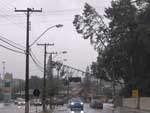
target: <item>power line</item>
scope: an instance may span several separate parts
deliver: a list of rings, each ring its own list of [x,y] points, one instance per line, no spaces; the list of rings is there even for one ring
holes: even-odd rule
[[[43,69],[43,67],[39,64],[37,62],[34,58],[30,52],[30,56],[35,64],[40,68]]]
[[[12,20],[12,18],[10,18],[7,16],[5,15],[8,15],[8,12],[11,12],[12,9],[8,6],[6,6],[3,2],[2,4],[2,0],[0,4],[1,5],[1,9],[0,10],[1,10],[1,14],[3,14],[3,16],[0,16],[3,18],[8,21],[9,21],[18,27],[22,29],[22,27],[15,24]],[[25,29],[24,27],[23,29]],[[10,10],[9,11],[9,9],[10,9]],[[7,12],[7,13],[6,14],[6,12]]]
[[[10,48],[0,44],[0,46],[6,49],[17,53],[24,54],[26,53],[22,52],[21,52]]]
[[[64,10],[55,10],[51,11],[43,12],[45,14],[39,14],[41,15],[37,14],[33,14],[32,16],[40,16],[53,15],[53,14],[56,15],[58,14],[59,16],[60,14],[57,13],[62,13],[75,12],[80,10],[82,9],[66,9]],[[5,16],[18,17],[22,17],[23,15],[24,14],[11,15],[13,14],[9,14],[5,15],[1,15],[1,16]]]
[[[8,39],[1,35],[0,36],[0,37],[12,43],[14,43],[14,44],[23,48],[26,48],[20,44],[16,43],[11,40]]]
[[[34,51],[30,51],[30,52],[32,55],[36,60],[39,64],[43,65],[38,59],[33,52]]]
[[[15,22],[14,24],[18,25],[25,24],[25,22]],[[1,23],[0,25],[8,25],[13,24],[9,22],[7,23]],[[0,16],[1,18],[1,14]]]
[[[66,9],[60,10],[56,10],[46,11],[42,13],[44,14],[34,14],[31,16],[42,16],[55,15],[60,15],[60,13],[72,13],[77,12],[84,9],[80,8],[77,8],[75,9]],[[0,16],[5,16],[18,17],[22,17],[25,15],[21,14],[13,15],[9,14],[11,15],[7,14],[9,15],[2,15]],[[97,6],[96,6],[95,8],[101,8]],[[8,7],[8,6],[7,5],[7,7]],[[102,8],[103,8],[103,7],[102,6]]]
[[[31,54],[30,55],[30,56],[35,65],[39,68],[40,71],[44,72],[43,69],[44,71],[43,67],[38,64]],[[42,70],[41,71],[41,69],[42,69]]]
[[[34,14],[31,16],[43,16],[56,15],[60,15],[60,13],[73,13],[81,10],[83,9],[67,9],[63,10],[55,10],[51,11],[43,12],[45,14]],[[14,15],[8,14],[4,15],[0,15],[1,16],[14,17],[23,17],[23,14]]]
[[[1,17],[15,25],[20,28],[24,30],[25,28],[17,25],[14,21],[13,23],[11,18],[11,20],[6,16],[5,15],[5,14],[2,16]]]
[[[0,38],[1,41],[4,42],[13,47],[20,50],[24,51],[26,51],[22,49],[6,41]]]

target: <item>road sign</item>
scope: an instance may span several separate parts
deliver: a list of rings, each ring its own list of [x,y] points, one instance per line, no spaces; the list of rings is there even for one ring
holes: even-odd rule
[[[138,90],[132,90],[132,97],[138,97],[139,95],[139,94]]]
[[[10,88],[11,86],[11,82],[9,81],[10,82],[6,81],[5,84],[5,88],[8,87]]]
[[[39,97],[40,93],[39,89],[35,89],[33,92],[33,94],[35,97]]]

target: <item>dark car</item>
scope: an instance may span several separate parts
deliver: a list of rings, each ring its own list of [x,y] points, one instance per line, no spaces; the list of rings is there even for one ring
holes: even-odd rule
[[[69,104],[70,108],[71,113],[84,113],[84,104],[81,100],[77,99],[72,99],[70,102],[70,106]]]
[[[103,109],[103,103],[99,100],[93,99],[90,104],[91,109],[92,108],[99,109]]]
[[[58,105],[62,105],[63,107],[64,103],[65,103],[63,98],[54,98],[53,101],[53,105],[60,106]]]

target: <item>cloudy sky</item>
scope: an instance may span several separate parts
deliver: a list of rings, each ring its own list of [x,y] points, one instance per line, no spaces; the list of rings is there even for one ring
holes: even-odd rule
[[[68,59],[64,63],[73,67],[83,70],[85,70],[87,65],[91,64],[91,62],[96,60],[97,54],[94,50],[92,46],[90,45],[89,40],[85,40],[80,37],[82,36],[77,33],[72,23],[75,14],[81,14],[85,3],[86,2],[95,7],[97,11],[102,15],[104,14],[104,8],[109,6],[111,0],[0,0],[0,38],[4,37],[17,43],[25,47],[26,35],[26,15],[23,13],[14,12],[14,8],[19,9],[26,9],[27,7],[37,9],[41,9],[42,7],[43,13],[31,13],[30,18],[31,23],[30,40],[30,44],[44,31],[49,27],[57,24],[61,24],[65,25],[61,28],[53,28],[46,32],[37,43],[53,43],[56,45],[47,48],[47,52],[63,51],[67,51],[68,53],[64,55],[58,55],[54,60],[60,61],[64,59]],[[9,72],[13,74],[15,78],[20,78],[25,79],[25,55],[17,53],[12,52],[1,47],[0,48],[0,73],[3,74],[3,67],[2,62],[5,61],[6,72]],[[34,54],[39,60],[42,67],[43,63],[43,55],[44,51],[43,47],[40,47],[35,44],[31,49]],[[37,75],[41,77],[44,75],[35,65],[31,60],[30,62],[30,75]],[[0,45],[4,45],[8,47],[4,42],[0,41]]]

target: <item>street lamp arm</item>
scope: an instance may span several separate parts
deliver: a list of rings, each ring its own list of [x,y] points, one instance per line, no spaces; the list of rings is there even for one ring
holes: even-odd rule
[[[51,29],[55,27],[57,27],[58,28],[64,26],[60,24],[59,24],[57,25],[56,25],[49,27],[40,35],[36,38],[36,40],[31,43],[30,47],[34,45],[46,32]]]

